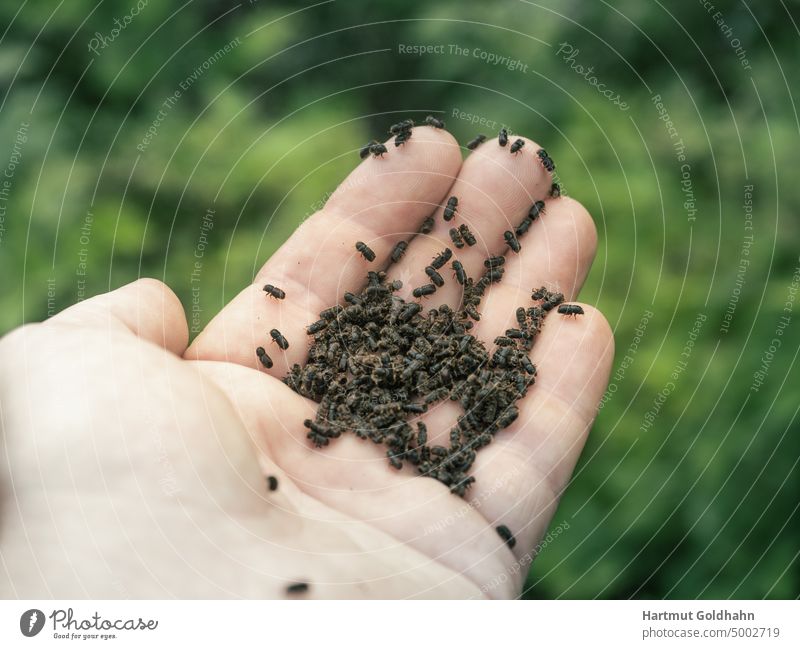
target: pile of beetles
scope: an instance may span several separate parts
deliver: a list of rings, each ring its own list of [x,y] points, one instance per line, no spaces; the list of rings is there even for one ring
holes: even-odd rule
[[[516,325],[495,338],[492,349],[469,332],[480,318],[480,304],[487,289],[504,278],[505,255],[486,258],[481,276],[469,277],[449,246],[445,247],[424,270],[430,282],[412,289],[413,301],[407,301],[396,295],[403,284],[389,279],[383,270],[369,270],[365,288],[359,293],[344,293],[341,303],[324,309],[306,331],[312,339],[306,364],[293,366],[283,380],[291,389],[319,404],[315,418],[304,421],[310,443],[321,448],[347,433],[383,446],[389,465],[397,471],[410,464],[420,475],[443,482],[454,494],[464,497],[476,479],[469,473],[480,450],[490,444],[497,433],[512,424],[519,415],[518,403],[536,381],[537,369],[528,355],[551,310],[566,316],[582,315],[581,306],[564,303],[564,295],[542,287],[532,290],[530,305],[516,308]],[[432,444],[424,419],[425,412],[448,399],[458,405],[459,413],[449,433],[449,443]],[[461,288],[463,299],[456,309],[443,305],[425,310],[420,301],[444,285],[447,268]],[[537,200],[516,228],[503,233],[507,254],[519,254],[520,240],[545,212],[545,203]],[[448,230],[454,249],[476,245],[476,238],[464,223]],[[405,120],[391,126],[395,147],[403,146],[413,135],[414,121]],[[373,140],[360,150],[361,158],[382,157],[388,153],[386,146]],[[442,219],[452,221],[460,208],[457,196],[450,196],[443,209]],[[353,245],[368,263],[374,263],[377,255],[360,240]],[[543,148],[535,153],[542,166],[551,173],[556,166]],[[400,261],[409,243],[401,240],[391,252],[391,263]],[[491,144],[480,134],[465,146],[470,150]],[[255,351],[263,366],[272,367],[272,360],[262,346]],[[269,283],[263,289],[274,298],[285,299],[285,292]],[[270,331],[273,340],[284,350],[289,343],[277,329]],[[501,148],[509,145],[509,133],[502,128],[496,141]],[[425,235],[434,228],[434,217],[428,217],[418,230]],[[510,143],[509,153],[521,151],[526,141],[518,139]],[[440,120],[429,115],[424,123],[437,128],[445,127]],[[511,546],[514,538],[506,528],[497,530]],[[549,196],[557,198],[562,190],[553,182]]]

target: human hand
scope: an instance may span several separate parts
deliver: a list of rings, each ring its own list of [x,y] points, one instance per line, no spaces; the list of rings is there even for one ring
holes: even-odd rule
[[[459,196],[459,222],[467,220],[479,244],[456,252],[469,274],[476,274],[485,257],[503,251],[502,232],[518,224],[534,201],[545,197],[552,181],[535,158],[536,144],[528,141],[518,156],[489,140],[461,163],[460,148],[447,132],[417,126],[409,143],[358,167],[317,214],[303,224],[245,288],[186,350],[186,320],[178,300],[161,284],[147,279],[72,307],[44,324],[22,328],[1,341],[0,399],[8,476],[4,490],[0,550],[9,579],[0,594],[19,597],[283,596],[288,582],[309,581],[308,597],[511,597],[519,592],[533,548],[547,526],[576,461],[606,385],[613,356],[613,339],[605,319],[588,305],[578,321],[550,315],[531,353],[539,378],[520,405],[520,417],[478,455],[472,471],[477,480],[463,501],[437,481],[390,468],[380,447],[347,435],[321,450],[310,447],[302,421],[312,416],[317,405],[291,391],[280,380],[292,363],[306,360],[306,326],[345,292],[362,288],[367,270],[384,268],[393,244],[417,231],[422,220],[451,195]],[[589,269],[597,238],[589,215],[574,200],[547,199],[546,215],[533,224],[518,256],[509,257],[504,280],[488,289],[473,333],[488,344],[514,322],[515,307],[528,304],[531,287],[544,284],[574,298]],[[427,281],[422,268],[450,241],[438,207],[435,231],[413,239],[403,260],[386,272],[404,282],[405,295]],[[260,366],[254,352],[274,326],[291,342],[287,352],[269,351],[275,363],[269,371]],[[455,415],[453,404],[444,403],[425,416],[431,435],[449,431]],[[458,301],[459,285],[449,280],[425,306]],[[379,257],[368,266],[352,247],[356,240],[365,241]],[[286,290],[286,300],[268,300],[261,288],[266,281]],[[517,544],[510,550],[494,530],[500,523],[512,529]],[[268,492],[262,476],[276,475],[279,489]]]

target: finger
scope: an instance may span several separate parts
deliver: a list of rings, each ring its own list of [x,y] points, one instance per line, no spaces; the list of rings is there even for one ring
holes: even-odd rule
[[[188,342],[188,327],[184,311],[179,299],[169,287],[159,280],[148,278],[142,278],[115,290],[80,302],[66,309],[48,321],[56,323],[75,323],[83,325],[120,326],[126,328],[136,336],[160,346],[177,355],[183,355]]]
[[[400,148],[387,141],[388,153],[379,158],[371,157],[360,164],[331,197],[324,208],[302,224],[259,272],[253,284],[243,290],[218,314],[190,346],[186,357],[210,360],[227,360],[255,367],[259,366],[254,350],[259,344],[267,348],[268,330],[278,328],[291,344],[286,354],[271,346],[274,364],[269,373],[281,377],[293,363],[306,360],[305,327],[317,319],[321,310],[340,302],[344,291],[357,291],[364,285],[367,271],[382,269],[394,244],[417,230],[423,220],[442,199],[457,173],[461,163],[460,148],[452,136],[443,130],[426,127],[416,127],[410,140]],[[262,289],[265,282],[279,287],[287,293],[284,300],[267,299]],[[355,249],[355,241],[363,241],[376,253],[376,262],[368,263]]]
[[[594,417],[596,406],[605,387],[613,356],[613,337],[603,316],[587,305],[586,315],[577,320],[565,319],[554,312],[548,316],[530,355],[538,370],[537,381],[520,405],[520,415],[511,427],[498,433],[493,444],[478,456],[475,467],[476,483],[472,496],[479,511],[496,525],[505,524],[518,536],[517,554],[523,557],[544,533]],[[531,289],[543,285],[555,292],[563,292],[568,300],[575,297],[583,284],[595,254],[597,237],[593,219],[579,202],[567,197],[546,200],[544,212],[521,241],[520,254],[507,253],[503,280],[488,290],[480,307],[482,317],[472,332],[492,348],[494,338],[517,325],[515,313],[518,306],[529,306]]]
[[[502,281],[491,285],[484,295],[479,310],[482,315],[472,331],[475,335],[491,345],[495,337],[502,334],[506,329],[518,326],[515,315],[516,309],[521,306],[527,307],[531,305],[531,291],[543,285],[553,292],[562,292],[568,301],[576,297],[588,273],[596,251],[597,237],[595,225],[587,210],[578,202],[571,198],[563,197],[546,200],[544,214],[534,222],[525,236],[520,242],[521,249],[519,253],[507,252]]]
[[[519,434],[536,434],[536,428],[522,427],[523,413],[555,371],[562,382],[560,390],[564,392],[571,376],[580,381],[599,381],[601,392],[605,387],[605,378],[600,379],[585,370],[581,363],[572,361],[578,343],[590,342],[597,345],[581,357],[590,367],[606,354],[608,328],[602,317],[591,310],[596,315],[583,317],[580,322],[565,322],[555,314],[547,318],[545,329],[533,349],[533,360],[541,359],[539,379],[521,406],[521,414],[513,426],[498,433],[493,444],[479,454],[475,472],[477,480],[470,494],[478,510],[494,525],[505,524],[521,533],[517,552],[527,552],[549,521],[556,502],[551,475],[541,469],[546,463],[530,465],[529,457],[519,454],[517,441],[509,445],[508,440]],[[516,307],[531,305],[531,288],[546,285],[550,290],[563,292],[570,299],[575,296],[584,282],[595,253],[597,237],[593,221],[587,211],[576,200],[562,197],[545,201],[545,210],[522,240],[520,253],[507,252],[503,281],[488,288],[480,306],[482,317],[472,330],[492,350],[494,339],[509,328],[518,326],[515,315]],[[445,444],[459,410],[453,403],[445,402],[430,410],[425,418],[432,443]],[[547,422],[554,436],[572,439],[588,430],[587,424],[576,424],[574,419],[546,409],[550,413]],[[567,324],[565,335],[556,341],[553,330]],[[583,413],[582,422],[591,421],[594,414]],[[520,492],[519,484],[532,487],[525,493]],[[588,331],[575,337],[582,325]],[[549,340],[552,350],[545,353]],[[577,392],[579,386],[572,384],[572,390]],[[546,422],[543,414],[537,421]],[[504,513],[508,521],[499,520]]]
[[[561,494],[567,485],[597,411],[598,405],[608,382],[614,355],[613,332],[600,312],[588,305],[582,305],[586,315],[573,319],[551,312],[532,351],[532,358],[538,369],[537,380],[521,403],[519,416],[512,425],[498,433],[492,443],[478,454],[474,467],[476,482],[470,496],[476,508],[493,526],[507,525],[517,539],[514,550],[518,559],[527,555],[546,531]]]
[[[449,221],[443,220],[444,207],[440,207],[435,214],[435,228],[429,235],[416,237],[410,244],[406,255],[400,264],[390,269],[390,276],[400,278],[405,284],[403,296],[409,296],[413,288],[431,282],[424,270],[434,256],[448,246],[453,252],[453,257],[462,263],[468,275],[478,277],[484,270],[483,262],[488,257],[502,252],[506,246],[503,236],[505,231],[514,229],[528,213],[533,203],[547,194],[551,185],[551,178],[540,162],[536,152],[540,147],[533,141],[521,137],[526,144],[518,153],[510,154],[510,146],[500,147],[496,139],[486,142],[468,156],[448,195],[458,197],[456,217]],[[452,305],[458,304],[462,294],[461,287],[452,277],[451,261],[439,271],[446,283],[424,304],[430,307],[446,303]],[[465,223],[476,238],[476,245],[457,249],[448,234],[451,228],[457,228]]]

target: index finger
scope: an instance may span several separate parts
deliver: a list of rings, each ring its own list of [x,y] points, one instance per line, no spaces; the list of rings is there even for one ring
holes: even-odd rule
[[[364,286],[368,270],[380,270],[385,266],[392,248],[399,240],[410,238],[445,196],[461,165],[460,147],[453,137],[443,130],[425,126],[413,128],[411,139],[397,148],[391,139],[385,143],[387,151],[383,156],[370,156],[355,169],[333,194],[323,209],[304,222],[262,268],[251,285],[242,290],[208,325],[187,350],[186,357],[207,360],[225,360],[260,368],[255,352],[257,346],[265,347],[274,364],[268,371],[275,376],[282,376],[292,364],[303,362],[306,356],[306,326],[317,319],[320,310],[338,303],[345,291],[358,291]],[[284,351],[269,345],[269,330],[278,329],[289,342],[289,348]],[[284,300],[268,299],[261,287],[266,283],[279,287],[287,294]],[[376,261],[368,262],[354,249],[357,241],[365,242],[375,253]]]

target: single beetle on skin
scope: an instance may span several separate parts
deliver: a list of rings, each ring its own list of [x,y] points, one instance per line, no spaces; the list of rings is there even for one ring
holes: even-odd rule
[[[413,289],[412,293],[415,298],[419,298],[431,295],[436,292],[436,286],[431,283]]]
[[[498,268],[494,268],[489,270],[485,273],[485,277],[491,282],[500,282],[504,273],[504,268],[500,267]]]
[[[446,248],[432,260],[431,265],[434,269],[440,269],[443,265],[449,261],[452,256],[452,251],[450,248]]]
[[[552,183],[549,195],[554,198],[557,198],[561,196],[561,188],[559,183]]]
[[[369,151],[374,157],[381,157],[387,152],[387,148],[383,144],[379,143],[375,143],[370,146]]]
[[[256,350],[256,354],[258,358],[261,363],[265,368],[269,369],[273,367],[273,362],[263,347],[258,347]]]
[[[303,423],[304,426],[309,429],[307,437],[313,441],[316,447],[328,446],[330,437],[338,437],[339,435],[338,431],[334,432],[330,427],[316,422],[306,418]]]
[[[564,297],[562,293],[551,293],[549,297],[542,303],[541,308],[548,312],[559,305],[564,302]]]
[[[531,375],[535,375],[537,371],[535,366],[528,357],[527,355],[523,355],[521,360],[523,367],[527,373]]]
[[[399,241],[394,247],[391,254],[391,261],[397,264],[405,253],[408,246],[408,241]]]
[[[360,157],[362,160],[368,157],[370,153],[373,146],[379,144],[376,140],[372,140],[362,147],[359,152]]]
[[[509,231],[504,231],[504,238],[509,248],[516,253],[519,253],[521,248],[520,244],[513,232]]]
[[[507,546],[511,549],[515,546],[516,540],[513,534],[507,526],[503,525],[496,526],[497,533],[505,542]]]
[[[285,299],[285,292],[281,289],[270,284],[266,284],[263,289],[268,295],[277,299]]]
[[[413,119],[407,119],[390,126],[389,133],[393,135],[397,135],[402,132],[409,131],[414,125]]]
[[[322,318],[313,323],[307,327],[307,334],[312,335],[318,333],[323,330],[328,326],[328,320]]]
[[[450,238],[454,245],[458,249],[462,249],[465,244],[461,233],[458,228],[451,228],[449,231]]]
[[[425,268],[425,272],[434,284],[438,287],[444,286],[444,281],[440,274],[438,273],[436,269],[431,266],[428,266]]]
[[[581,306],[574,304],[562,304],[558,306],[557,312],[562,315],[575,317],[579,315],[583,315],[584,311]]]
[[[504,411],[497,420],[496,423],[500,428],[505,428],[509,426],[517,419],[519,412],[517,406],[511,406]],[[513,545],[508,546],[513,548]],[[513,534],[512,537],[513,540]]]
[[[452,266],[457,280],[459,284],[464,285],[466,281],[467,277],[466,273],[461,262],[456,260],[457,261],[453,261]]]
[[[277,344],[280,349],[285,350],[288,348],[289,344],[287,340],[281,333],[278,329],[274,328],[270,330],[270,335],[275,343]]]
[[[445,127],[445,123],[432,115],[428,115],[425,119],[425,123],[430,126],[432,126],[438,129],[442,129]]]
[[[517,237],[523,236],[528,230],[534,221],[529,217],[525,217],[515,229],[515,233]]]
[[[355,245],[356,250],[369,262],[375,261],[375,253],[364,242],[358,241]]]
[[[534,222],[540,215],[544,214],[545,208],[545,203],[540,200],[535,202],[532,206],[529,211],[528,217]]]
[[[419,232],[421,234],[429,234],[433,230],[435,222],[433,217],[429,215],[423,222],[420,227]]]
[[[304,594],[308,592],[309,588],[309,584],[306,582],[297,582],[286,585],[286,593],[290,595],[295,595]]]
[[[474,246],[477,242],[475,237],[466,224],[461,224],[459,227],[459,231],[465,243],[469,246]]]
[[[401,322],[406,322],[411,319],[421,311],[422,307],[417,303],[407,303],[403,308],[398,315],[398,320]]]
[[[542,148],[537,151],[537,155],[543,165],[547,171],[552,172],[555,170],[555,164],[546,151]]]
[[[501,128],[498,135],[498,142],[501,147],[505,147],[508,142],[508,133],[506,128]]]
[[[427,434],[427,429],[426,425],[422,422],[418,422],[417,443],[419,446],[423,446],[427,444],[428,439]]]
[[[467,304],[464,308],[465,313],[471,318],[476,321],[480,320],[480,314],[477,310],[475,306],[471,304]]]
[[[471,140],[466,144],[466,148],[470,150],[474,150],[481,144],[486,140],[486,136],[482,134],[478,134],[476,137]]]
[[[400,133],[395,137],[394,142],[395,147],[398,147],[406,143],[411,137],[413,131],[407,130],[409,131],[404,131]]]
[[[277,477],[271,475],[266,477],[268,489],[270,491],[276,491],[278,488],[278,481]]]
[[[497,268],[504,265],[506,260],[504,256],[500,255],[487,258],[484,262],[484,266],[489,269]]]
[[[458,198],[455,196],[451,196],[448,200],[446,206],[444,210],[443,217],[445,221],[450,221],[454,217],[458,202]]]
[[[525,145],[525,141],[522,139],[518,139],[514,142],[513,142],[510,148],[510,153],[514,154],[519,152]]]

